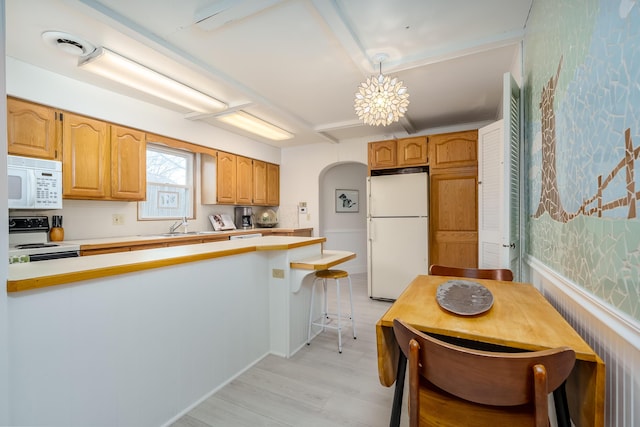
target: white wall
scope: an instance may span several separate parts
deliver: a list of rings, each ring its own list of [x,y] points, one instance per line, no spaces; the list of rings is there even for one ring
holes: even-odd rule
[[[0,292],[0,425],[9,425],[9,382],[8,351],[8,311],[6,285]],[[0,34],[1,38],[0,49],[0,95],[3,99],[5,95],[5,52],[5,0],[0,0]],[[8,273],[7,269],[8,263],[8,249],[7,244],[3,242],[0,246],[0,283],[6,283]],[[8,224],[8,208],[7,203],[8,197],[6,185],[0,185],[0,224]],[[6,138],[0,138],[0,176],[6,176],[6,155],[7,151]],[[0,103],[0,135],[6,135],[6,103]],[[8,242],[8,230],[6,226],[0,226],[0,241]]]
[[[316,144],[282,149],[280,174],[281,188],[280,209],[286,211],[295,210],[299,202],[307,202],[308,214],[297,217],[299,227],[314,227],[314,235],[318,235],[319,226],[320,198],[319,188],[320,177],[324,170],[333,165],[344,162],[353,162],[367,164],[367,140],[356,140],[337,144]],[[283,227],[289,226],[286,222],[286,215],[281,215],[281,223]]]
[[[280,149],[236,135],[201,122],[184,119],[181,114],[124,96],[56,74],[11,58],[6,58],[7,92],[14,96],[62,109],[209,147],[231,152],[276,164],[280,164]],[[137,202],[85,201],[65,200],[62,211],[41,211],[43,215],[62,215],[65,232],[65,240],[144,234],[166,232],[173,221],[137,221]],[[196,219],[190,222],[191,230],[212,230],[207,215],[215,213],[233,213],[233,207],[220,205],[199,205],[200,195],[196,193]],[[112,214],[123,214],[124,224],[113,226]],[[21,214],[18,210],[11,214]]]
[[[269,256],[263,252],[248,253],[80,282],[51,288],[15,293],[9,297],[11,366],[11,419],[1,425],[26,426],[162,426],[223,385],[270,351],[270,288],[267,283]]]
[[[640,331],[637,323],[627,315],[604,303],[581,287],[555,272],[535,258],[528,256],[526,260],[531,272],[531,281],[604,361],[606,368],[606,394],[604,426],[640,426],[640,351]]]

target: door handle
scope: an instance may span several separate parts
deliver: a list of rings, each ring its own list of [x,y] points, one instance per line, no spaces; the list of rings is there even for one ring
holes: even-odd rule
[[[515,249],[515,243],[512,243],[508,245],[503,244],[502,246],[505,248],[508,248]]]

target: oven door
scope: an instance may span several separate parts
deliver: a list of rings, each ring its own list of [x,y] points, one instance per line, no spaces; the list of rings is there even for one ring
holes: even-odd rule
[[[35,207],[35,195],[36,197],[35,186],[36,179],[34,170],[18,167],[8,166],[8,208],[13,209],[30,209]]]

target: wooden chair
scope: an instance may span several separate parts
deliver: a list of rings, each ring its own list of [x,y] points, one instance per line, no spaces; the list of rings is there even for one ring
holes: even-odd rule
[[[461,277],[481,279],[485,279],[507,281],[513,281],[513,274],[511,270],[507,269],[487,269],[465,268],[451,267],[434,264],[430,266],[429,273],[432,275]]]
[[[399,320],[394,319],[394,331],[396,339],[409,364],[409,415],[411,427],[438,425],[443,426],[524,426],[549,427],[547,395],[563,384],[575,364],[575,352],[568,347],[533,352],[505,353],[480,351],[449,344],[424,334]]]

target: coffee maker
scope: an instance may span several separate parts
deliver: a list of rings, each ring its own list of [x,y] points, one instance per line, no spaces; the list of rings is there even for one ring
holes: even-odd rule
[[[237,229],[251,229],[253,226],[252,211],[252,207],[235,207],[235,223]]]

